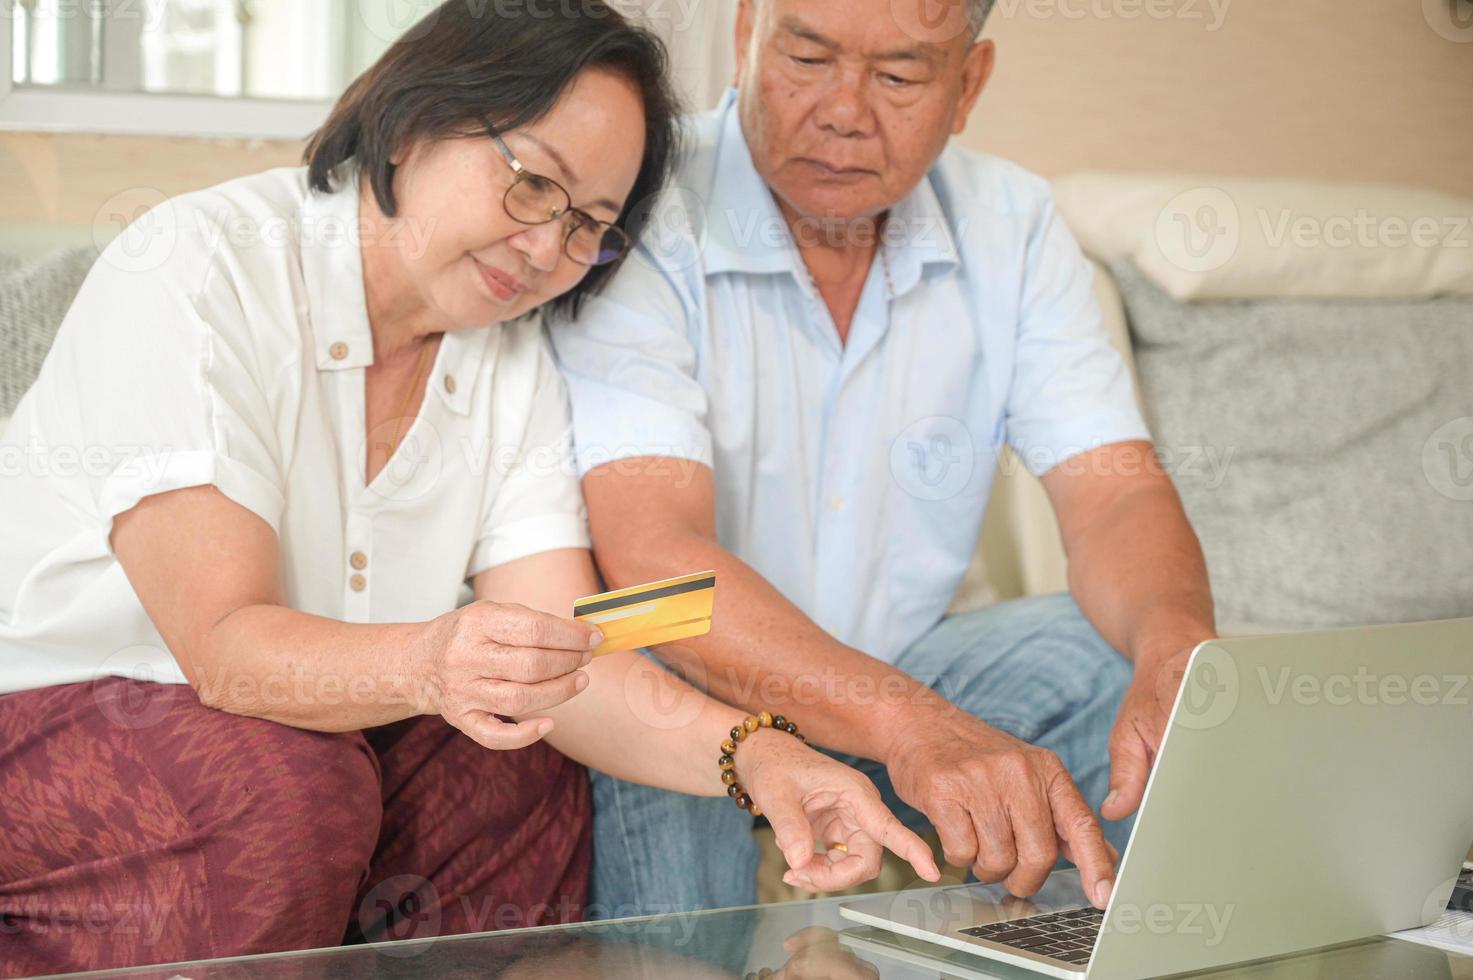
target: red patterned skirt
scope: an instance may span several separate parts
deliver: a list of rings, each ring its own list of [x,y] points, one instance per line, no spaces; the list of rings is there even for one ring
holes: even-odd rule
[[[207,709],[187,687],[111,679],[0,696],[0,977],[16,977],[462,933],[578,920],[586,900],[591,849],[591,802],[586,771],[542,743],[517,752],[488,751],[437,718],[419,718],[361,733],[321,734]]]

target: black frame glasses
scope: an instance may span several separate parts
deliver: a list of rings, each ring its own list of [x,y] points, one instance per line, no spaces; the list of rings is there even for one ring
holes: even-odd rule
[[[485,131],[513,172],[514,180],[503,197],[503,206],[508,216],[520,224],[537,226],[571,218],[563,242],[563,252],[571,261],[586,267],[600,267],[618,262],[630,252],[634,243],[624,230],[613,224],[601,221],[573,206],[569,192],[555,180],[529,171],[515,155],[489,120],[483,120]]]

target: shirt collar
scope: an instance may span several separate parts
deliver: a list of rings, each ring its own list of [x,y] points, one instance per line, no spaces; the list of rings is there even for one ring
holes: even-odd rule
[[[892,208],[883,235],[892,270],[893,283],[897,296],[904,295],[916,287],[931,265],[953,268],[959,266],[960,260],[950,222],[930,178],[927,174],[914,190]]]
[[[359,221],[359,171],[350,160],[333,174],[334,191],[324,194],[310,191],[302,207],[301,242],[303,268],[316,366],[322,372],[370,367],[374,363],[373,340],[366,304]],[[495,325],[477,329],[446,332],[429,386],[454,413],[469,415],[474,391],[486,359],[494,355],[500,331]]]
[[[447,332],[442,342],[437,375],[430,378],[428,383],[452,412],[464,416],[470,415],[474,390],[481,377],[483,364],[496,355],[504,325],[492,325],[484,328]]]
[[[711,190],[708,199],[705,268],[708,275],[729,272],[768,274],[791,272],[805,289],[808,282],[786,223],[768,186],[756,169],[737,111],[735,90],[728,90],[717,112],[721,118]],[[950,225],[929,175],[892,209],[885,236],[896,294],[903,295],[915,287],[929,265],[959,266],[959,256]]]
[[[768,186],[756,169],[740,123],[734,91],[729,90],[720,107],[721,123],[707,211],[708,233],[705,248],[705,266],[708,273],[738,272],[753,274],[771,274],[794,271],[796,258],[790,232]]]
[[[357,167],[350,161],[333,173],[332,180],[336,190],[326,194],[309,189],[303,205],[300,231],[303,269],[316,367],[325,372],[369,367],[373,362],[373,344],[366,305],[359,222],[359,183]]]

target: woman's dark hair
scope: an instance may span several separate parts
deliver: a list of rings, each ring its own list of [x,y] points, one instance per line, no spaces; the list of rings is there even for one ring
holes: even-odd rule
[[[535,2],[500,3],[483,0],[448,0],[415,25],[347,89],[307,147],[304,157],[312,190],[330,194],[334,169],[352,157],[369,181],[381,212],[396,215],[391,156],[420,140],[455,137],[480,128],[484,117],[505,133],[545,117],[571,83],[586,68],[604,68],[628,78],[641,93],[646,123],[644,158],[640,173],[617,224],[635,238],[639,229],[631,227],[633,212],[663,187],[677,158],[679,103],[667,78],[668,57],[663,41],[646,29],[636,26],[602,0],[580,0],[552,10]],[[575,315],[584,300],[604,287],[619,266],[593,267],[577,286],[548,305],[556,312]]]

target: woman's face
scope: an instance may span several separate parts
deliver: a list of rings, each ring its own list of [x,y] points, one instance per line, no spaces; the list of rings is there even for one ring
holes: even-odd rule
[[[390,223],[404,288],[416,294],[406,305],[421,307],[444,330],[471,329],[515,319],[572,289],[589,271],[566,256],[563,246],[569,225],[563,220],[536,226],[521,225],[507,214],[502,201],[515,176],[509,164],[489,137],[424,141],[398,160],[394,186],[399,213]],[[551,111],[535,124],[501,135],[528,172],[556,180],[569,192],[574,207],[604,222],[616,221],[639,175],[644,153],[645,118],[638,88],[622,76],[603,69],[589,69],[576,79]]]

